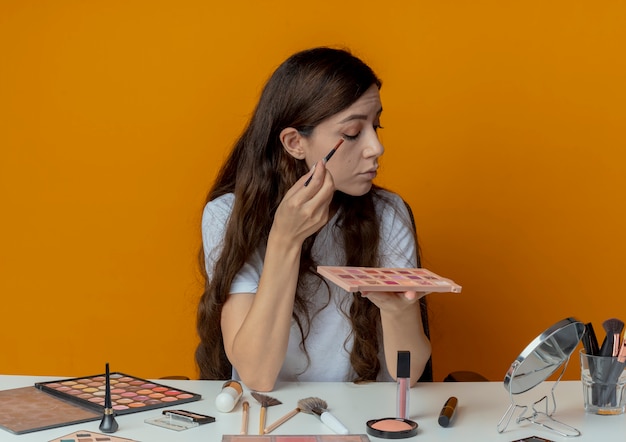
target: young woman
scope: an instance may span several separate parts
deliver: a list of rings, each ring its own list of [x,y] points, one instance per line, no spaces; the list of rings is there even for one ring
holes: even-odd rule
[[[323,280],[315,271],[317,265],[415,267],[417,250],[414,231],[402,198],[373,184],[384,149],[378,138],[382,108],[379,90],[382,83],[368,66],[345,50],[316,48],[296,53],[279,66],[265,86],[253,116],[225,162],[209,194],[202,221],[204,270],[207,274],[206,289],[199,303],[197,327],[201,341],[196,353],[201,379],[240,378],[251,390],[270,391],[277,381],[344,381],[393,380],[398,349],[411,351],[411,384],[418,380],[430,356],[430,344],[422,329],[419,300],[423,293],[349,293]],[[344,141],[327,165],[322,160],[340,139]]]

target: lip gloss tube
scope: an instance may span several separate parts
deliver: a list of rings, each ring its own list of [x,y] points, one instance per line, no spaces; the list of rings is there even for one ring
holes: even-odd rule
[[[410,351],[398,351],[397,360],[397,403],[396,416],[402,419],[408,419],[409,402],[410,372]]]

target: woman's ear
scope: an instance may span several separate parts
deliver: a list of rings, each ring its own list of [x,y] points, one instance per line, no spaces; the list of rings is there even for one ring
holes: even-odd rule
[[[292,156],[297,159],[301,160],[305,159],[305,152],[303,148],[303,136],[295,128],[289,127],[281,130],[279,137],[282,144],[285,150]]]

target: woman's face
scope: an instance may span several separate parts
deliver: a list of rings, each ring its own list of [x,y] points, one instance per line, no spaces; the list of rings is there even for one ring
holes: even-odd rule
[[[379,91],[376,85],[372,85],[356,102],[342,111],[326,119],[315,128],[310,136],[303,140],[306,163],[310,168],[317,162],[323,159],[343,136],[344,141],[326,165],[333,178],[336,189],[352,196],[359,196],[368,192],[372,185],[372,180],[377,176],[378,160],[385,150],[378,137],[377,131],[380,127],[380,119],[382,108]]]

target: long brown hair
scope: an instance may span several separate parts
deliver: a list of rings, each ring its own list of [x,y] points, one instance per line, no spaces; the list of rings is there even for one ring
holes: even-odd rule
[[[280,65],[265,85],[253,116],[232,150],[207,197],[207,202],[227,193],[234,193],[234,207],[226,228],[222,251],[212,270],[212,278],[207,278],[204,292],[199,303],[196,326],[201,340],[195,352],[201,379],[229,379],[233,368],[225,355],[220,322],[222,308],[228,296],[232,281],[252,253],[266,243],[276,209],[287,191],[308,169],[304,161],[295,159],[284,150],[278,135],[284,128],[293,127],[306,137],[322,121],[350,106],[372,85],[381,86],[381,82],[367,65],[345,50],[322,47],[296,53]],[[374,186],[366,195],[355,197],[337,191],[331,204],[338,214],[337,224],[341,227],[346,253],[346,266],[378,266],[379,222],[375,209],[375,198],[384,198],[378,187]],[[380,369],[378,336],[380,327],[379,311],[370,301],[354,294],[348,315],[352,324],[354,341],[351,353],[351,363],[357,377],[354,381],[375,380]],[[301,331],[304,350],[308,326],[314,313],[310,311],[307,299],[317,294],[306,291],[305,278],[318,277],[310,250],[315,240],[314,234],[304,242],[301,255],[299,279],[295,297],[293,316]],[[204,253],[200,252],[201,268],[205,273]]]

